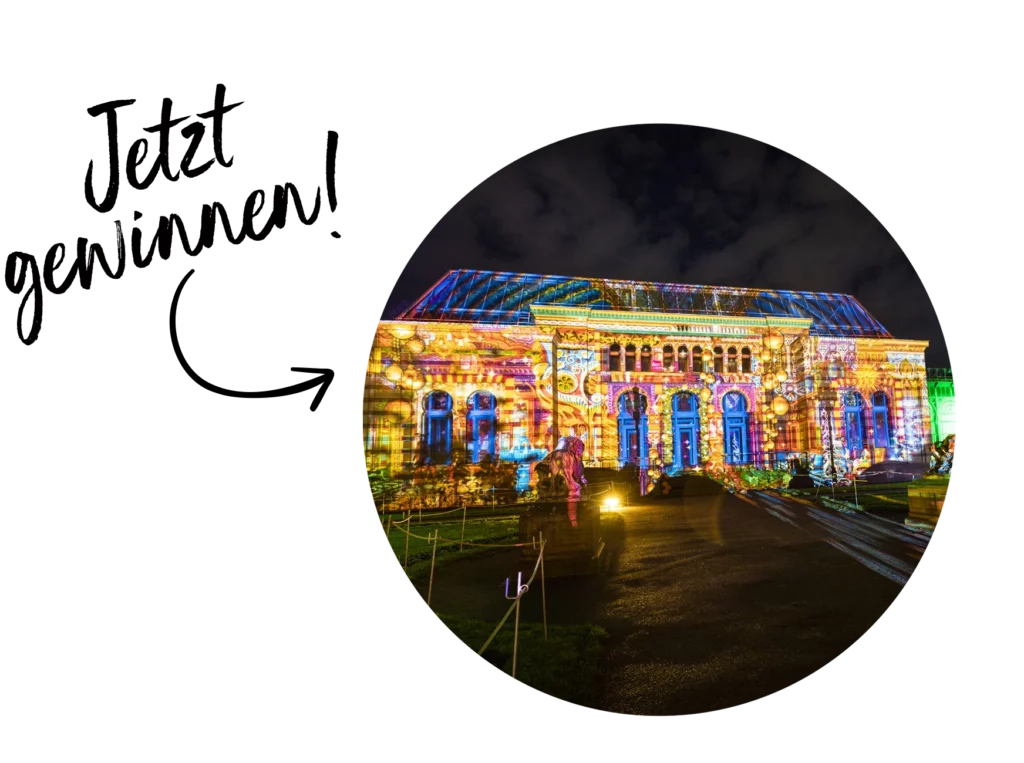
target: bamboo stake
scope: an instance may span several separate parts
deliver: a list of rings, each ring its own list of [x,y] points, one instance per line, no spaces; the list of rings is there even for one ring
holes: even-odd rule
[[[546,593],[544,563],[544,555],[545,545],[542,531],[540,531],[540,540],[541,544],[540,553],[540,569],[541,579],[542,601],[542,612],[544,640],[547,641]]]
[[[435,529],[434,533],[432,554],[431,561],[430,575],[428,587],[427,602],[429,607],[431,600],[436,554],[439,531],[439,529]]]
[[[405,553],[404,568],[407,572],[408,566],[409,542],[411,531],[411,520],[406,527],[406,534]],[[411,510],[409,515],[411,518]]]

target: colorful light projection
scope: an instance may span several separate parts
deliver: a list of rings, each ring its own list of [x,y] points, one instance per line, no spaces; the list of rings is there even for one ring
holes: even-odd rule
[[[598,370],[597,354],[593,350],[585,349],[577,349],[558,347],[558,405],[570,406],[581,409],[585,409],[590,406],[590,396],[586,392],[587,377]],[[551,362],[551,342],[542,342],[546,361],[533,368],[537,377],[538,389],[543,399],[550,400],[552,379],[555,367]]]
[[[782,392],[782,384],[788,380],[789,376],[781,353],[785,347],[785,336],[775,328],[768,328],[763,337],[763,343],[759,358],[760,379],[762,392],[760,399],[764,421],[762,439],[763,450],[767,453],[769,462],[773,462],[779,433],[777,420],[789,412],[789,402]]]
[[[956,419],[954,381],[951,370],[946,368],[927,369],[927,377],[928,397],[932,422],[932,436],[934,442],[941,442],[956,432]]]
[[[698,385],[681,384],[663,387],[658,411],[662,417],[660,442],[663,458],[671,464],[670,471],[696,467],[701,461],[706,461],[709,455],[708,423],[709,409],[707,402],[700,398],[699,392],[702,387]]]
[[[853,299],[840,295],[768,291],[452,270],[398,320],[381,322],[370,358],[364,408],[368,469],[410,470],[429,457],[433,464],[475,466],[492,461],[528,464],[549,452],[553,433],[581,438],[587,465],[620,468],[634,459],[623,438],[642,437],[640,465],[651,479],[688,469],[771,468],[796,458],[825,473],[887,459],[924,459],[932,446],[932,417],[924,370],[925,342],[894,338]],[[638,418],[620,411],[621,395],[636,387],[647,401]],[[518,470],[518,486],[529,480],[528,470]],[[449,431],[443,442],[429,434]]]
[[[590,409],[601,402],[600,393],[587,393],[588,379],[598,368],[597,355],[592,349],[576,346],[558,346],[557,381],[559,412],[559,436],[579,437],[586,445],[590,439]],[[554,371],[551,354],[552,346],[550,342],[541,342],[545,360],[534,367],[537,394],[541,405],[550,408],[552,400],[552,382]]]
[[[543,275],[473,270],[451,270],[400,317],[409,321],[447,321],[510,325],[533,324],[532,306],[543,305],[592,308],[607,311],[629,311],[684,315],[722,315],[752,318],[811,318],[813,335],[887,338],[892,335],[853,298],[842,294],[765,290]]]

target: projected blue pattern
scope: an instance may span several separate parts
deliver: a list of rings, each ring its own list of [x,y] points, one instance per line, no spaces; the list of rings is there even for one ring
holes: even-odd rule
[[[778,317],[812,319],[811,334],[820,335],[889,338],[890,334],[855,298],[842,294],[748,289],[510,273],[470,270],[451,270],[398,319],[402,320],[451,321],[513,325],[533,323],[530,304],[617,310],[767,318]]]

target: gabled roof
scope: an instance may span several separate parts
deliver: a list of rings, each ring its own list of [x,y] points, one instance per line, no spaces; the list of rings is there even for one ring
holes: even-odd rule
[[[472,270],[451,270],[397,319],[412,321],[449,321],[512,325],[533,323],[530,304],[587,307],[595,309],[761,318],[782,317],[811,319],[811,331],[814,335],[890,338],[890,334],[855,298],[844,294],[735,288],[499,272]]]

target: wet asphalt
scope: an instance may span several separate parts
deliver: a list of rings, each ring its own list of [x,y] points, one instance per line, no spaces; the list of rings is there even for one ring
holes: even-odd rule
[[[899,594],[926,546],[928,536],[869,515],[840,513],[769,493],[722,495],[675,496],[620,510],[621,521],[601,523],[605,545],[602,571],[594,575],[546,578],[548,621],[565,624],[588,622],[603,626],[610,634],[603,695],[596,707],[613,712],[650,715],[671,715],[706,712],[756,700],[801,680],[840,655],[868,630]],[[505,611],[504,580],[521,569],[527,576],[534,565],[514,550],[439,568],[433,585],[433,610],[497,621]],[[540,621],[540,597],[533,589],[523,599],[521,618]]]

